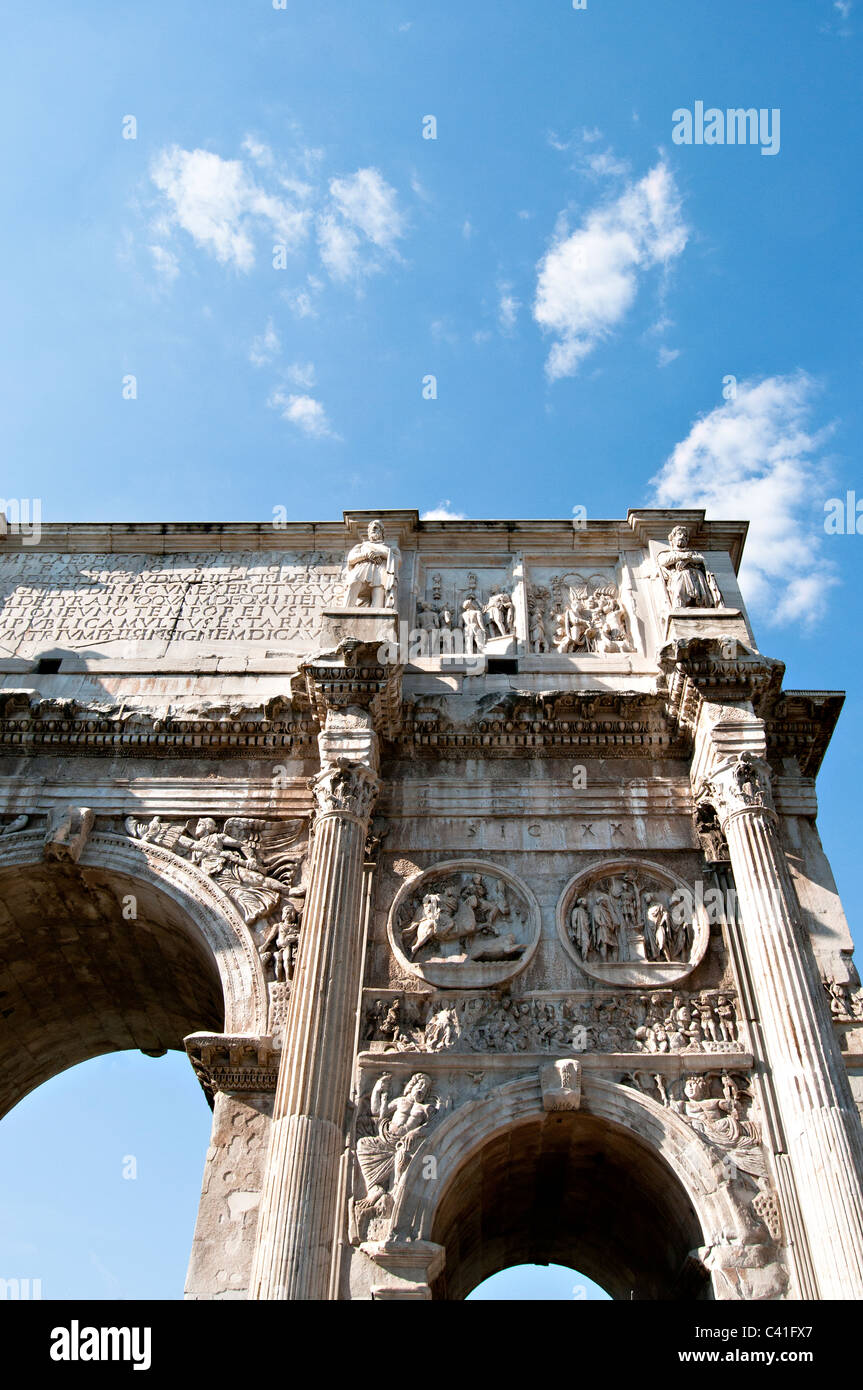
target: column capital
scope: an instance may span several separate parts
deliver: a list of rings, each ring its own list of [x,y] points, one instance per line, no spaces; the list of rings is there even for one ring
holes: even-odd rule
[[[339,758],[335,764],[326,765],[308,784],[315,798],[318,817],[334,814],[350,817],[364,823],[368,820],[378,793],[379,779],[373,770],[362,764],[353,763],[345,758]]]
[[[756,814],[775,821],[771,771],[765,760],[746,751],[718,765],[702,786],[699,803],[709,802],[714,808],[721,826],[724,830],[730,819],[743,814]]]

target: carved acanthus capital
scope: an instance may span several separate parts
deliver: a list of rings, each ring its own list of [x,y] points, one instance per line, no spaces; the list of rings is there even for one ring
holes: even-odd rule
[[[370,816],[378,794],[379,780],[375,773],[365,765],[352,763],[340,757],[335,764],[326,766],[307,783],[314,796],[319,816],[329,814],[344,814],[366,822]]]
[[[713,771],[703,784],[698,799],[700,807],[708,803],[714,808],[719,824],[724,831],[729,820],[737,814],[755,812],[769,815],[772,819],[774,813],[771,771],[766,761],[747,751],[727,760]]]

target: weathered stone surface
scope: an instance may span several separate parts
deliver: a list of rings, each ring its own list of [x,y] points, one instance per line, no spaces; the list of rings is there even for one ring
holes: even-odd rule
[[[690,512],[636,511],[614,522],[425,522],[404,511],[346,513],[342,522],[264,526],[49,527],[25,553],[0,536],[0,1110],[61,1069],[114,1048],[186,1048],[215,1116],[186,1291],[189,1298],[461,1299],[477,1281],[514,1261],[572,1263],[621,1298],[863,1298],[863,1132],[863,1003],[848,928],[816,826],[815,778],[842,702],[829,692],[782,691],[783,665],[759,652],[736,581],[746,527]]]

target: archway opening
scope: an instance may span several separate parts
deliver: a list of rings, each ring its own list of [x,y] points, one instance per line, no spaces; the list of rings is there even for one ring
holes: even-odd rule
[[[491,1275],[514,1265],[555,1263],[581,1272],[618,1300],[692,1300],[712,1297],[708,1275],[693,1253],[704,1241],[691,1200],[675,1174],[656,1152],[626,1127],[583,1112],[550,1112],[497,1133],[463,1163],[451,1180],[437,1207],[431,1239],[446,1249],[445,1265],[432,1290],[435,1298],[460,1301]]]
[[[130,1050],[92,1058],[55,1076],[25,1097],[0,1124],[0,1279],[0,1298],[85,1299],[181,1299],[200,1195],[202,1156],[208,1144],[212,1117],[203,1092],[185,1056],[171,1051],[155,1060]]]
[[[596,1283],[570,1267],[551,1263],[547,1265],[512,1265],[487,1278],[467,1295],[467,1301],[609,1301],[610,1295]]]
[[[155,885],[106,868],[43,862],[3,868],[0,877],[0,1117],[40,1083],[79,1063],[110,1052],[133,1049],[152,1055],[183,1048],[183,1038],[193,1031],[222,1031],[225,1013],[222,987],[214,954],[179,901]]]

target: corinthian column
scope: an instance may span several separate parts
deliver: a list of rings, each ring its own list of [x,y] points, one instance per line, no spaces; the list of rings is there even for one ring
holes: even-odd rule
[[[339,1171],[351,1077],[363,947],[361,897],[365,838],[378,787],[377,738],[367,711],[340,713],[331,710],[319,739],[322,769],[310,784],[316,803],[310,878],[291,999],[286,1022],[249,1298],[255,1299],[320,1300],[328,1298],[339,1205]]]
[[[818,1291],[821,1299],[863,1299],[863,1137],[780,840],[772,798],[770,769],[762,756],[765,746],[761,721],[743,716],[738,731],[745,735],[735,750],[720,728],[711,739],[714,765],[702,787],[702,796],[714,806],[726,836],[740,909],[742,941],[750,969],[761,1024],[765,1055],[770,1069]]]

